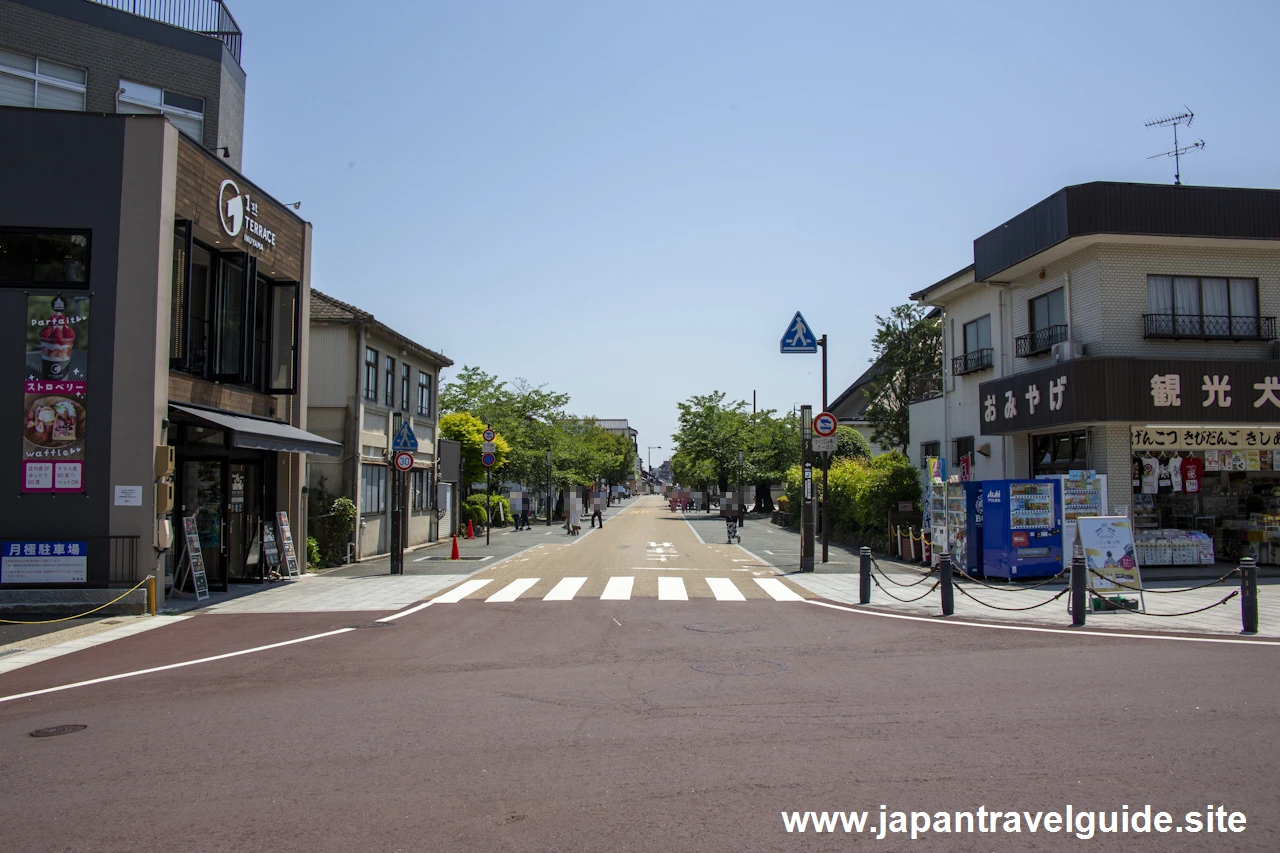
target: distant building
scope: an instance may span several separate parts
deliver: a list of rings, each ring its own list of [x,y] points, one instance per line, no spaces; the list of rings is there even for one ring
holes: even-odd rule
[[[454,364],[452,360],[421,345],[377,320],[372,314],[317,291],[312,291],[308,418],[312,431],[344,445],[341,458],[311,460],[308,475],[309,492],[316,499],[322,482],[329,497],[345,495],[357,505],[356,557],[360,559],[390,552],[390,444],[401,423],[408,420],[420,444],[409,477],[409,516],[406,545],[417,545],[452,532],[436,528],[435,454],[439,371]],[[313,516],[326,510],[313,505]],[[443,523],[448,524],[452,514],[447,512]]]

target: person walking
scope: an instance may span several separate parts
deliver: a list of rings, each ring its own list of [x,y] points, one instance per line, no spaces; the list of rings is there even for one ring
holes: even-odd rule
[[[593,495],[593,511],[591,517],[591,526],[594,530],[598,519],[601,529],[603,526],[603,519],[602,512],[604,507],[605,499],[604,493],[596,491]]]

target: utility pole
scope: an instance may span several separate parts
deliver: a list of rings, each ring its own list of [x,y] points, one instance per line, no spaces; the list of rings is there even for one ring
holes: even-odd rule
[[[814,568],[814,519],[811,451],[813,414],[811,405],[803,405],[800,410],[802,446],[802,471],[803,475],[802,492],[801,545],[800,570],[804,572],[812,572]]]
[[[824,452],[823,457],[822,500],[821,504],[822,552],[822,561],[825,565],[828,561],[829,531],[829,506],[828,477],[831,454]],[[822,411],[826,413],[828,404],[827,373],[828,338],[825,333],[817,342],[822,350]]]

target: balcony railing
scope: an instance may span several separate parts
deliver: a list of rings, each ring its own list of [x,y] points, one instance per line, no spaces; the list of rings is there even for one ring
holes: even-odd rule
[[[1065,342],[1068,338],[1068,326],[1064,324],[1045,327],[1015,339],[1015,353],[1017,357],[1024,358],[1051,351],[1054,344]]]
[[[942,371],[939,369],[911,377],[909,385],[909,402],[914,403],[936,398],[942,396]]]
[[[242,32],[222,0],[90,0],[96,3],[121,11],[219,39],[226,45],[238,64],[241,60]]]
[[[1260,317],[1209,315],[1180,315],[1160,313],[1144,315],[1144,337],[1150,339],[1192,339],[1215,340],[1275,340],[1277,335],[1277,317]]]
[[[985,348],[967,352],[962,355],[955,356],[952,360],[952,374],[958,376],[991,368],[993,364],[993,348]]]

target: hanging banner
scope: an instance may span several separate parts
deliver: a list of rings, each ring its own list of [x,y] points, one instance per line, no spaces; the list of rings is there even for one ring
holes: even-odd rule
[[[285,564],[286,572],[289,577],[300,577],[300,571],[289,524],[288,517],[286,511],[279,511],[277,515],[277,526]]]
[[[33,296],[28,296],[26,331],[24,340],[23,471],[22,492],[27,493],[82,492],[87,412],[86,405],[89,327],[89,296]]]

